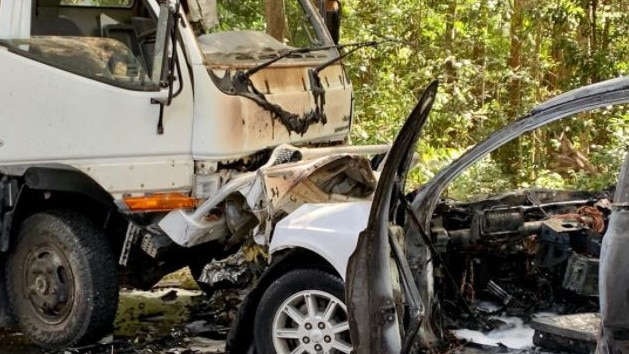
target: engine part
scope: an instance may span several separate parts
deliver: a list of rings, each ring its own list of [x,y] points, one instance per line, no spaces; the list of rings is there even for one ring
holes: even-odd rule
[[[492,280],[490,280],[487,285],[487,290],[501,301],[503,305],[507,306],[508,305],[514,300],[514,297],[512,296]]]
[[[599,259],[573,253],[568,260],[567,268],[564,277],[562,285],[565,289],[573,291],[580,295],[587,296],[598,296],[598,279]]]
[[[226,199],[224,208],[225,214],[225,219],[231,233],[232,234],[229,240],[230,245],[237,244],[245,240],[245,238],[257,224],[258,221],[255,215],[250,210],[246,200],[241,194],[235,194],[230,196]]]
[[[583,226],[577,221],[566,219],[548,219],[543,222],[539,239],[539,249],[537,254],[536,265],[542,268],[552,268],[567,261],[572,251],[571,240],[571,233],[582,230]]]
[[[491,234],[502,234],[520,230],[524,224],[524,218],[522,213],[518,210],[506,209],[490,209],[483,212],[482,234],[486,235]]]

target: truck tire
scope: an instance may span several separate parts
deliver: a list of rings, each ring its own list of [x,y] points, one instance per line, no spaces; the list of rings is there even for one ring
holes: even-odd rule
[[[22,223],[15,246],[9,256],[6,272],[8,298],[15,318],[23,333],[35,344],[48,349],[59,349],[100,339],[112,330],[118,302],[117,262],[103,232],[84,216],[75,212],[52,211],[35,214],[29,217]]]
[[[352,349],[350,342],[349,328],[346,305],[344,301],[344,285],[341,279],[337,276],[321,270],[313,269],[297,269],[284,274],[276,280],[268,287],[260,300],[255,316],[254,335],[256,353],[275,353],[279,354],[290,353],[350,353]]]

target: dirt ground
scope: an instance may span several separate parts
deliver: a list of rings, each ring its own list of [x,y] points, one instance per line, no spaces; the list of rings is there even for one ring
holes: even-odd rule
[[[69,348],[59,351],[45,351],[29,343],[20,332],[0,329],[0,354],[118,354],[149,354],[159,353],[176,354],[225,353],[225,339],[231,322],[243,295],[232,292],[218,292],[210,299],[199,290],[188,272],[184,270],[168,276],[151,291],[122,290],[115,322],[113,335],[103,339],[102,343],[80,348]],[[501,343],[497,345],[487,345],[468,343],[452,349],[447,353],[527,353],[548,353],[539,349],[521,350],[508,349]],[[510,333],[510,337],[518,337]]]

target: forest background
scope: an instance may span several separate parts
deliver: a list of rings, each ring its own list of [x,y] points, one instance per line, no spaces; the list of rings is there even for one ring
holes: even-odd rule
[[[422,160],[410,178],[412,187],[425,182],[449,162],[497,129],[516,119],[542,101],[574,88],[627,74],[629,70],[629,0],[342,0],[341,43],[391,40],[375,48],[357,51],[344,60],[355,89],[355,117],[352,135],[353,144],[389,143],[393,140],[424,86],[436,78],[440,80],[439,94],[417,150]],[[629,108],[614,107],[566,119],[526,135],[502,148],[458,178],[448,192],[450,197],[459,198],[533,186],[555,188],[604,189],[614,184],[629,141]],[[268,16],[273,16],[273,9],[284,5],[285,0],[218,0],[219,8],[226,2],[237,2],[239,21],[255,23],[256,12],[265,7]],[[67,3],[88,2],[103,4],[131,4],[133,0],[62,0]]]
[[[440,79],[439,96],[417,150],[421,157],[420,167],[413,172],[412,180],[415,184],[424,182],[448,162],[498,128],[516,119],[536,104],[567,90],[626,74],[629,69],[629,2],[622,0],[400,0],[396,1],[344,0],[341,42],[392,39],[392,43],[361,51],[345,59],[355,90],[355,122],[352,139],[354,144],[391,142],[425,85],[434,79]],[[489,193],[520,187],[539,186],[557,188],[601,189],[614,184],[629,138],[628,134],[629,112],[625,106],[581,115],[533,132],[506,146],[461,177],[450,191],[452,197]]]

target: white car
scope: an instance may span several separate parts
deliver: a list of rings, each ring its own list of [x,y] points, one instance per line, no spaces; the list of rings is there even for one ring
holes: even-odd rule
[[[271,265],[242,308],[240,320],[251,322],[231,334],[229,345],[237,352],[248,344],[237,340],[244,333],[254,334],[256,352],[304,352],[349,353],[352,347],[357,353],[408,353],[413,348],[435,349],[448,344],[444,320],[451,325],[466,322],[486,331],[496,325],[488,320],[490,310],[479,305],[479,298],[488,298],[499,305],[492,311],[514,313],[568,301],[585,304],[582,309],[597,310],[597,267],[604,233],[609,222],[611,193],[540,189],[520,190],[472,202],[459,202],[442,198],[442,193],[452,180],[480,159],[523,134],[563,118],[594,109],[629,102],[629,78],[619,78],[584,87],[561,95],[537,106],[522,118],[495,132],[462,155],[411,195],[403,196],[404,183],[417,139],[427,118],[437,90],[436,82],[429,86],[399,134],[387,158],[372,202],[303,205],[278,223],[270,241]],[[611,300],[603,303],[603,324],[615,313],[616,300],[612,272],[604,272],[601,293]],[[624,262],[619,252],[613,262]],[[525,248],[534,241],[535,248]]]

